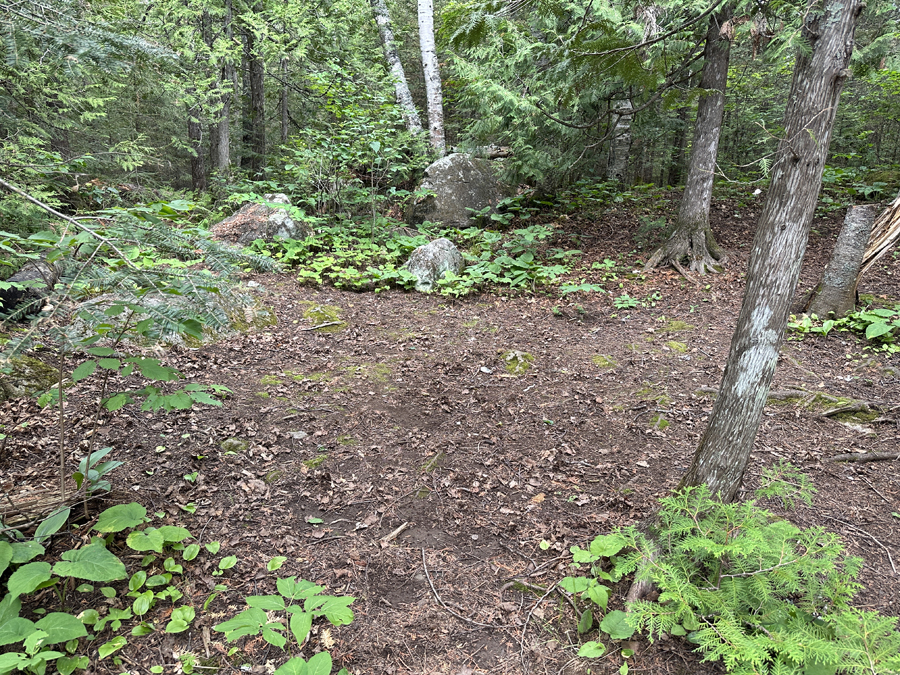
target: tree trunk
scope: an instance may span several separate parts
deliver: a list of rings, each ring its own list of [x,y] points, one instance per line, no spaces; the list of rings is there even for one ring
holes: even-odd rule
[[[196,192],[204,192],[207,188],[207,178],[205,158],[202,145],[202,140],[201,105],[195,104],[188,107],[188,137],[192,155],[190,162],[191,166],[191,179],[192,189]]]
[[[687,179],[674,230],[667,242],[654,253],[645,265],[645,271],[663,264],[671,265],[683,273],[682,260],[687,259],[690,270],[703,274],[707,271],[716,271],[715,266],[724,264],[728,257],[715,241],[709,222],[709,214],[720,133],[723,117],[731,41],[726,27],[732,16],[733,7],[729,5],[711,18],[706,40],[703,71],[700,86],[703,91],[699,101]]]
[[[770,185],[750,255],[744,298],[722,382],[709,423],[680,487],[705,484],[724,501],[733,501],[738,494],[758,429],[777,362],[816,204],[838,103],[853,48],[854,27],[864,6],[862,0],[809,0],[802,33],[809,49],[799,49],[784,122],[785,133],[777,152]]]
[[[626,184],[628,163],[632,142],[631,124],[632,120],[631,112],[633,108],[630,98],[612,102],[614,121],[613,135],[610,144],[609,159],[607,167],[607,180],[622,185]]]
[[[282,144],[287,143],[289,132],[288,84],[288,77],[287,58],[281,58],[281,69],[282,83],[280,95],[281,131],[280,139]]]
[[[436,53],[433,22],[433,0],[418,0],[418,20],[420,47],[425,80],[430,141],[432,146],[442,157],[445,153],[445,141],[441,81],[440,72]]]
[[[244,33],[244,40],[246,71],[246,86],[245,93],[247,104],[245,108],[244,135],[245,146],[241,166],[246,168],[252,178],[260,178],[265,164],[266,146],[265,123],[264,74],[265,69],[263,59],[258,49],[256,36],[251,26],[247,26]]]
[[[384,52],[394,83],[396,99],[402,116],[408,130],[413,133],[419,133],[423,130],[421,121],[412,99],[403,67],[394,40],[390,16],[386,5],[385,0],[370,0],[383,47]]]
[[[218,85],[221,105],[217,122],[212,133],[214,137],[210,142],[215,152],[211,157],[213,168],[219,176],[220,180],[227,180],[230,176],[231,163],[230,150],[230,115],[233,92],[228,91],[229,86],[234,78],[234,66],[230,57],[226,56],[223,61],[220,72]],[[224,33],[229,44],[233,38],[232,9],[231,0],[225,1]]]
[[[878,210],[876,205],[862,205],[849,208],[830,260],[824,271],[822,277],[807,304],[806,311],[824,318],[832,314],[839,318],[852,311],[856,307],[857,289],[857,282],[867,244]]]

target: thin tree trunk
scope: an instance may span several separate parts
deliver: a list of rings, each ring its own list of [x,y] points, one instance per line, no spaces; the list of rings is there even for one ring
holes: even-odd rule
[[[631,124],[633,107],[630,99],[623,99],[612,102],[614,125],[613,135],[610,144],[609,159],[607,167],[607,180],[622,185],[626,184],[628,163],[632,142]]]
[[[716,271],[715,266],[724,264],[728,257],[715,241],[709,222],[709,215],[721,127],[723,118],[731,42],[727,27],[734,8],[730,4],[711,18],[706,40],[703,71],[700,86],[703,91],[699,101],[687,179],[674,230],[667,242],[654,253],[645,265],[645,271],[662,264],[670,264],[684,273],[681,263],[686,257],[690,270],[703,274],[707,271]]]
[[[280,101],[281,133],[280,137],[282,145],[287,143],[289,132],[288,86],[287,59],[282,57],[281,62],[281,69],[282,83],[280,95]]]
[[[252,177],[257,178],[261,176],[265,163],[266,148],[264,84],[264,62],[258,48],[256,36],[251,26],[246,26],[244,33],[244,58],[246,65],[246,87],[245,91],[246,101],[244,127],[244,156],[242,156],[242,166],[246,168]]]
[[[808,303],[808,312],[823,318],[833,314],[837,317],[842,317],[855,308],[857,296],[857,281],[869,237],[878,212],[877,205],[862,205],[849,207],[830,260]]]
[[[733,501],[738,494],[759,426],[777,361],[813,218],[840,94],[853,48],[854,27],[864,6],[861,0],[810,0],[801,33],[810,49],[798,51],[784,125],[785,133],[777,152],[770,185],[750,255],[745,294],[719,393],[707,428],[680,487],[705,484],[724,501]]]
[[[445,153],[445,141],[442,96],[441,80],[435,45],[433,21],[433,0],[418,0],[418,21],[420,48],[425,80],[429,133],[431,145],[442,157]]]
[[[213,167],[221,180],[227,180],[230,176],[231,165],[230,148],[230,116],[233,91],[227,91],[234,78],[234,66],[230,57],[226,56],[223,60],[219,77],[219,87],[221,107],[214,131],[215,139],[213,145],[215,153],[212,159]],[[229,45],[233,38],[233,16],[231,0],[225,0],[224,34]]]
[[[191,177],[192,189],[196,192],[204,192],[207,188],[207,178],[205,158],[202,146],[203,142],[201,116],[201,107],[198,103],[188,107],[188,137],[192,155],[190,162],[191,166]]]
[[[423,130],[421,120],[413,102],[404,70],[395,43],[389,12],[386,5],[385,0],[370,0],[381,40],[385,56],[394,83],[396,99],[402,116],[408,130],[413,133],[419,133]]]

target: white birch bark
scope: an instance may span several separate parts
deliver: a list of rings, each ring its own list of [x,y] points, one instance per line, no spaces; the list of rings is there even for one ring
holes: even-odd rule
[[[445,152],[445,141],[440,73],[435,46],[433,20],[433,0],[418,0],[418,16],[420,47],[425,80],[430,143],[442,157]]]
[[[632,141],[632,134],[631,130],[632,118],[631,112],[633,108],[630,99],[624,99],[613,102],[614,118],[614,128],[610,144],[610,149],[607,170],[607,179],[618,184],[625,184],[627,180],[627,170]]]
[[[397,102],[407,128],[411,133],[420,133],[423,129],[419,115],[415,107],[398,51],[395,44],[390,15],[385,0],[370,0],[385,55],[394,84]]]

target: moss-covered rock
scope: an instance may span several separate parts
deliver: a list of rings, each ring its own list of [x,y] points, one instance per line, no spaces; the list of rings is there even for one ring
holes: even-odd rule
[[[510,374],[518,376],[528,372],[534,361],[534,357],[532,354],[515,350],[511,350],[500,354],[504,362],[506,371]]]
[[[227,439],[220,444],[220,449],[226,453],[237,454],[245,452],[249,447],[249,442],[243,439],[236,438],[232,437],[232,438]]]
[[[602,354],[598,354],[591,357],[591,359],[593,364],[597,367],[603,369],[613,368],[618,365],[616,360],[611,356]]]
[[[29,356],[18,356],[0,364],[0,401],[34,395],[48,390],[58,382],[58,371],[40,360]]]

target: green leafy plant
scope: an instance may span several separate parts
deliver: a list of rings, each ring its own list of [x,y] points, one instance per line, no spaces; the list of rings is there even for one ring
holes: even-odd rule
[[[864,336],[869,343],[868,349],[890,353],[900,352],[900,343],[897,338],[900,334],[900,303],[890,307],[875,307],[852,312],[841,318],[820,320],[816,315],[804,315],[798,318],[792,315],[787,327],[802,336],[808,334],[829,335],[832,331],[849,332]]]
[[[213,630],[223,633],[228,642],[233,642],[243,637],[261,635],[266,642],[284,650],[289,640],[285,632],[293,639],[297,649],[301,649],[308,639],[314,619],[322,616],[335,626],[348,625],[353,619],[353,613],[349,606],[356,598],[322,595],[323,587],[295,577],[277,578],[276,585],[279,594],[260,596],[248,596],[246,600],[248,608],[229,620],[214,626]],[[317,673],[330,674],[333,661],[327,651],[322,651],[307,660],[300,656],[294,656],[275,671],[276,675],[296,675]],[[281,566],[283,559],[273,559],[268,566],[272,572]],[[284,612],[288,624],[273,617],[273,612]],[[338,675],[350,675],[346,669],[341,669]]]
[[[862,560],[846,556],[839,537],[820,528],[801,529],[757,505],[755,501],[727,504],[713,500],[706,485],[687,489],[662,499],[657,523],[649,535],[629,527],[596,539],[587,551],[572,547],[575,565],[591,564],[590,576],[566,578],[564,587],[604,610],[608,592],[602,583],[636,572],[638,579],[650,581],[661,592],[657,601],[638,601],[614,619],[609,612],[599,628],[611,636],[623,626],[645,632],[651,641],[663,633],[686,637],[709,661],[721,661],[730,673],[779,673],[896,672],[900,667],[900,634],[896,630],[897,619],[855,609],[849,603],[860,586],[856,580]],[[788,502],[810,499],[809,484],[792,467],[782,464],[769,473],[758,495],[780,497]],[[599,642],[583,645],[583,656],[597,656],[603,653]],[[590,628],[583,615],[579,628]]]

